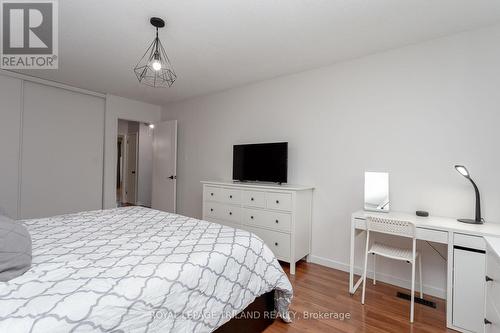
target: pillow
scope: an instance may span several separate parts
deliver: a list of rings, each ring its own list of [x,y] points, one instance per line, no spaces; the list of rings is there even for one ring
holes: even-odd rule
[[[0,282],[6,282],[16,277],[20,276],[30,268],[32,259],[32,244],[30,235],[27,229],[22,223],[14,221],[7,217],[0,215]]]

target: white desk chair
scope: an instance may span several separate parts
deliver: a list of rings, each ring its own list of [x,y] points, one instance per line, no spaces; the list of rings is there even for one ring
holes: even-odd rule
[[[412,324],[414,320],[414,305],[415,283],[415,270],[416,262],[418,259],[420,286],[420,297],[423,298],[422,275],[421,258],[420,254],[416,251],[416,230],[415,226],[412,222],[389,219],[381,217],[368,216],[366,220],[367,233],[366,240],[366,247],[363,278],[362,303],[365,304],[365,295],[367,268],[368,254],[374,254],[373,279],[373,284],[376,284],[376,275],[375,268],[377,255],[392,259],[404,261],[411,263],[412,267],[411,300],[410,321]],[[412,238],[412,249],[402,249],[374,242],[370,247],[370,232],[375,232],[404,237]]]

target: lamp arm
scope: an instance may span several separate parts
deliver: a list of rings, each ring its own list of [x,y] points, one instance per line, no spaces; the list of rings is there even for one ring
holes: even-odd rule
[[[476,199],[475,217],[475,221],[477,222],[481,222],[482,220],[481,215],[480,198],[480,194],[477,186],[473,180],[469,177],[468,179],[469,179],[473,186],[475,191]]]

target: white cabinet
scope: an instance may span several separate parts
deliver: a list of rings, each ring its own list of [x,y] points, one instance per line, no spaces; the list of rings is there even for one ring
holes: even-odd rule
[[[251,184],[227,182],[203,182],[203,219],[209,221],[249,231],[259,236],[274,253],[278,259],[290,263],[290,273],[295,275],[295,263],[299,260],[310,254],[312,196],[313,188],[304,186]]]
[[[486,298],[485,305],[486,309],[485,320],[485,332],[489,333],[500,332],[500,239],[487,237],[486,240],[486,286]]]
[[[453,325],[458,328],[472,332],[482,332],[484,329],[484,307],[485,273],[485,256],[484,251],[464,247],[454,246],[453,265],[454,269],[453,280]]]

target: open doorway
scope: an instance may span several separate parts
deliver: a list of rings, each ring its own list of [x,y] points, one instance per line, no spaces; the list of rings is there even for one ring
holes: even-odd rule
[[[152,168],[153,152],[153,133],[148,124],[119,119],[118,124],[117,147],[117,161],[116,198],[117,206],[131,206],[138,205],[147,207],[151,207]]]
[[[117,206],[121,206],[124,201],[124,188],[125,182],[123,178],[124,176],[124,170],[123,165],[124,161],[125,137],[123,134],[119,134],[117,140],[117,165],[116,194],[116,198]]]
[[[172,213],[176,213],[176,196],[177,178],[176,174],[177,154],[177,121],[173,120],[154,124],[118,119],[117,129],[116,198],[117,206],[143,206]]]

